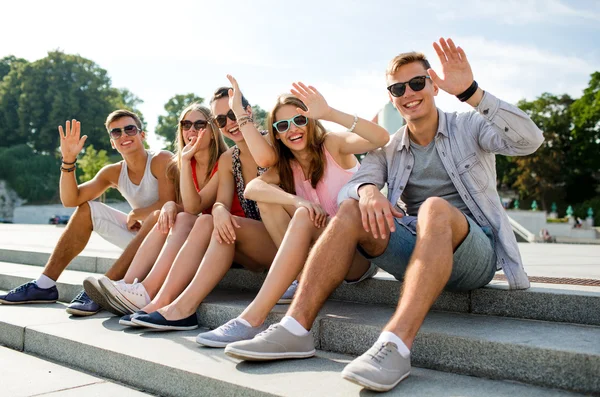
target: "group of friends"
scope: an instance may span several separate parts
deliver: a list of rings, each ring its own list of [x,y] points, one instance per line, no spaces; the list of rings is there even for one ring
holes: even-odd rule
[[[145,132],[138,115],[123,109],[110,114],[105,123],[112,147],[122,155],[123,161],[103,167],[91,181],[78,185],[76,178],[77,157],[88,138],[81,135],[81,123],[73,119],[59,127],[61,158],[60,198],[65,207],[77,207],[39,278],[0,296],[1,304],[44,303],[58,300],[56,281],[71,261],[84,249],[93,231],[125,250],[102,278],[88,277],[83,290],[66,309],[73,316],[92,315],[104,309],[120,316],[120,325],[167,330],[190,330],[198,327],[196,310],[234,263],[254,271],[269,271],[255,299],[239,316],[211,331],[200,333],[195,340],[201,345],[223,349],[234,358],[255,361],[313,357],[315,353],[311,325],[330,294],[342,283],[358,283],[374,276],[381,268],[403,282],[398,308],[372,347],[345,367],[341,376],[371,390],[384,391],[394,387],[411,372],[410,349],[429,309],[443,290],[468,291],[487,285],[498,269],[503,269],[512,290],[530,287],[512,230],[496,189],[495,155],[528,155],[543,143],[543,134],[524,112],[479,88],[464,51],[450,39],[441,39],[433,45],[441,64],[441,74],[435,72],[422,52],[402,53],[391,60],[386,71],[388,96],[407,124],[391,136],[378,124],[333,108],[315,87],[295,82],[289,93],[280,95],[268,116],[267,131],[260,131],[254,123],[252,109],[233,76],[227,76],[232,86],[216,89],[208,107],[193,103],[180,113],[175,154],[144,149]],[[447,113],[437,108],[434,100],[440,89],[473,106],[471,113]],[[133,209],[127,215],[95,200],[110,187],[117,188]],[[268,326],[264,321],[275,304],[291,304],[281,322]],[[339,124],[345,132],[327,132],[321,121]],[[230,138],[236,145],[228,149],[222,137]],[[367,152],[361,164],[355,155]],[[387,198],[381,191],[387,184]]]

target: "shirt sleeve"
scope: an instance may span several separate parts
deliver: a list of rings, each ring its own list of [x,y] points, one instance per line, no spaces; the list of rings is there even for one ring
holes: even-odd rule
[[[381,191],[387,180],[387,163],[384,148],[380,148],[373,151],[369,152],[363,160],[359,169],[339,192],[337,201],[339,206],[345,200],[351,198],[359,201],[358,191],[359,187],[366,184],[373,184]]]

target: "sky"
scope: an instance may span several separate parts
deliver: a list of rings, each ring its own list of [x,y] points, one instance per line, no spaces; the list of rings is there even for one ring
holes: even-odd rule
[[[279,94],[289,91],[292,82],[301,81],[316,87],[333,107],[371,119],[388,100],[384,74],[388,61],[399,53],[416,50],[426,54],[435,71],[441,66],[431,44],[441,37],[450,37],[465,50],[479,85],[503,100],[514,103],[521,99],[531,100],[545,92],[580,96],[592,73],[600,70],[600,1],[522,0],[484,1],[471,0],[451,1],[305,0],[300,2],[256,0],[169,1],[105,0],[97,2],[63,0],[47,1],[2,1],[2,22],[0,26],[0,57],[12,55],[34,61],[57,49],[91,59],[109,72],[114,87],[127,88],[144,101],[139,107],[146,119],[149,145],[157,149],[162,145],[153,132],[159,115],[164,113],[164,105],[173,95],[191,93],[209,99],[215,88],[228,84],[226,74],[234,75],[251,104],[270,110]],[[437,99],[437,106],[447,111],[469,111],[469,106],[442,92]]]

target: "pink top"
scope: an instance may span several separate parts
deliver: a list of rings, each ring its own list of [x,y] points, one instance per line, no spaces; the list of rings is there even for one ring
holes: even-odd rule
[[[335,160],[323,144],[323,148],[326,158],[326,164],[323,177],[318,183],[315,190],[311,185],[310,179],[305,179],[301,166],[294,160],[291,165],[295,183],[296,195],[315,203],[317,203],[332,217],[336,214],[338,209],[337,202],[337,195],[342,188],[359,168],[360,164],[358,161],[354,167],[350,169],[343,169]]]

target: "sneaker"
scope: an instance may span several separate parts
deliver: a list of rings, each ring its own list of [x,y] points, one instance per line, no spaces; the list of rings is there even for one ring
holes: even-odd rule
[[[136,325],[164,331],[173,331],[177,330],[181,331],[186,330],[192,330],[198,328],[198,323],[196,313],[194,313],[188,317],[180,320],[167,320],[159,312],[153,312],[149,314],[142,314],[131,317],[131,322]]]
[[[93,315],[97,313],[102,310],[100,306],[89,297],[83,289],[71,302],[66,308],[66,312],[72,315],[77,316],[88,316]]]
[[[114,282],[106,277],[102,277],[98,280],[100,285],[110,300],[114,301],[125,309],[125,314],[131,314],[148,305],[151,300],[144,286],[135,279],[133,284],[128,284],[122,281]]]
[[[282,296],[278,301],[277,304],[290,304],[292,301],[298,286],[298,281],[296,280],[295,279]]]
[[[231,320],[212,331],[201,333],[197,336],[196,341],[199,344],[210,347],[226,347],[229,343],[251,339],[267,328],[264,324],[256,327],[248,326],[244,324],[236,318]]]
[[[371,390],[378,391],[387,391],[393,388],[410,374],[411,366],[410,357],[405,358],[398,352],[396,344],[389,342],[376,342],[368,351],[348,364],[341,373],[343,378]]]
[[[149,314],[144,311],[138,311],[134,313],[122,316],[119,321],[120,326],[121,325],[133,327],[138,327],[140,326],[136,324],[131,321],[131,319],[139,315],[145,314]]]
[[[15,304],[38,303],[55,303],[58,299],[58,291],[56,286],[45,289],[38,287],[35,280],[34,280],[17,287],[4,295],[0,295],[0,303],[5,304]]]
[[[250,340],[235,342],[227,345],[225,349],[225,354],[239,359],[251,361],[260,361],[295,358],[307,358],[315,355],[314,341],[312,332],[308,332],[305,336],[297,336],[293,334],[280,324],[273,324],[266,330]]]
[[[344,280],[343,284],[349,284],[347,285],[355,284],[359,283],[365,280],[372,278],[378,273],[379,269],[378,267],[371,262],[370,266],[364,274],[357,280],[350,281]]]
[[[98,281],[95,277],[90,276],[86,278],[83,282],[83,286],[85,291],[88,296],[102,308],[116,315],[121,316],[125,314],[119,306],[118,311],[109,301],[100,285]]]

